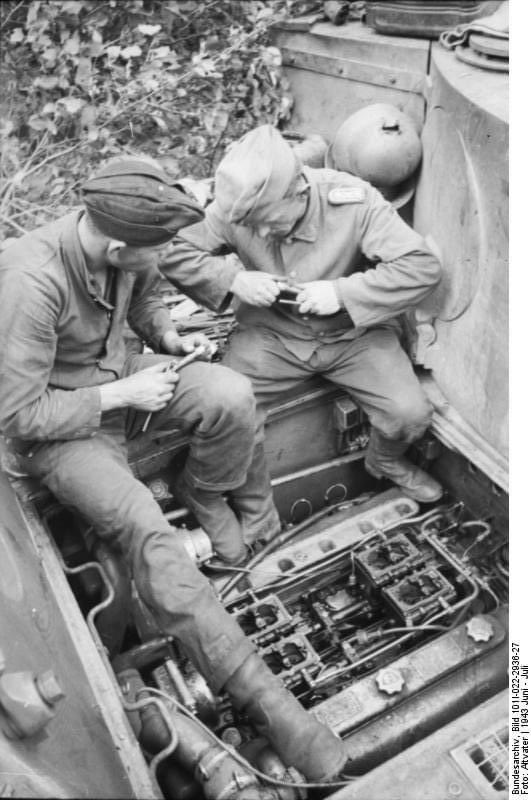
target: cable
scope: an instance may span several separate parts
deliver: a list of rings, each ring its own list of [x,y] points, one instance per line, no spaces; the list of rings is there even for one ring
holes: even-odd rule
[[[501,553],[498,553],[495,558],[495,563],[496,567],[501,573],[505,578],[509,578],[509,570],[504,566],[503,561],[503,557]]]
[[[488,584],[489,583],[485,580],[477,578],[476,579],[482,589],[490,594],[494,598],[495,604],[495,611],[500,607],[500,601],[498,597]]]
[[[319,510],[309,517],[296,525],[292,528],[280,533],[274,538],[255,556],[248,563],[247,568],[251,570],[265,558],[269,553],[285,544],[297,535],[321,519],[331,514],[336,511],[350,508],[359,504],[356,498],[331,505]],[[220,595],[221,599],[224,599],[236,584],[239,579],[235,576],[229,580],[221,590]]]
[[[279,548],[310,526],[336,511],[349,509],[353,506],[360,505],[357,498],[346,501],[343,501],[321,509],[291,529],[279,534],[273,539],[255,556],[248,563],[246,569],[250,571],[275,549]],[[382,526],[380,530],[371,532],[371,535],[390,531],[396,527],[431,520],[431,517],[437,517],[442,515],[438,507],[416,517],[404,517],[386,526]],[[223,601],[238,582],[238,576],[232,576],[220,590],[220,597]],[[289,574],[279,575],[279,580],[289,578]]]
[[[355,778],[348,780],[336,781],[324,783],[316,782],[293,782],[276,779],[262,772],[254,767],[233,748],[224,742],[187,708],[175,698],[163,691],[152,687],[147,687],[143,690],[160,696],[175,705],[178,710],[190,718],[212,739],[224,750],[242,766],[250,771],[262,780],[277,786],[295,788],[324,788],[339,787],[350,785],[355,782]]]
[[[307,578],[317,571],[319,572],[323,569],[322,560],[305,567],[296,566],[283,573],[267,571],[256,567],[250,568],[238,568],[242,571],[249,573],[267,575],[272,575],[273,579],[263,586],[257,588],[257,592],[259,590],[276,591],[289,585],[290,581],[298,581]],[[363,546],[372,539],[379,538],[385,540],[384,529],[380,530],[375,530],[365,535],[351,546],[351,553]],[[326,567],[330,568],[335,562],[344,560],[346,554],[346,550],[341,550],[333,555],[327,555],[326,560]]]
[[[206,562],[202,565],[205,569],[225,573],[229,571],[239,573],[249,574],[253,573],[263,575],[269,575],[275,578],[282,577],[275,571],[262,569],[258,569],[255,567],[240,567],[228,564],[224,565],[217,565]]]
[[[460,527],[465,529],[469,528],[478,527],[482,527],[484,532],[486,535],[490,534],[491,530],[490,524],[483,520],[469,520],[471,521],[466,521],[460,524]]]
[[[465,529],[479,527],[483,528],[483,530],[471,544],[466,548],[461,557],[464,560],[467,556],[469,552],[491,534],[491,526],[487,522],[480,520],[474,520],[462,523],[461,522],[460,528]]]
[[[386,628],[381,631],[383,635],[390,633],[400,633],[404,632],[409,633],[419,631],[427,630],[443,632],[448,632],[451,628],[447,626],[439,625],[423,624],[407,627],[400,627]]]

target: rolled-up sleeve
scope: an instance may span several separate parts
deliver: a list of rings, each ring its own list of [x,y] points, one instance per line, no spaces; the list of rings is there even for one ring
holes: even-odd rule
[[[161,281],[160,274],[156,268],[149,268],[139,274],[136,278],[128,314],[128,323],[137,335],[156,351],[160,350],[160,342],[165,333],[169,331],[175,331],[175,326],[160,293],[160,285]]]
[[[424,239],[401,219],[393,207],[383,199],[377,190],[368,188],[368,200],[365,206],[361,222],[361,249],[369,261],[376,262],[374,267],[336,280],[336,288],[342,303],[357,326],[368,326],[383,322],[416,305],[432,292],[441,279],[441,266],[438,260],[426,245]]]
[[[0,319],[0,431],[6,435],[28,440],[45,440],[86,438],[99,428],[101,419],[101,401],[98,387],[82,388],[70,391],[54,388],[49,385],[56,352],[59,297],[54,295],[54,291],[23,271],[5,271],[0,277],[0,295],[2,299],[2,311]]]
[[[163,275],[173,284],[182,290],[196,301],[215,311],[224,311],[232,300],[231,287],[237,273],[243,269],[243,265],[233,254],[235,248],[231,240],[230,227],[225,220],[215,201],[206,209],[205,220],[181,230],[178,237],[173,240],[171,249],[160,268]]]

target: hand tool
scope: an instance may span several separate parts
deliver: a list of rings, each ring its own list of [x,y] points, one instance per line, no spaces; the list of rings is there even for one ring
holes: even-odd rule
[[[184,357],[179,361],[173,360],[168,363],[163,372],[170,372],[177,373],[185,366],[191,363],[200,357],[205,354],[206,349],[205,345],[201,345],[192,352]],[[154,412],[150,411],[147,416],[142,427],[142,433],[146,432]]]

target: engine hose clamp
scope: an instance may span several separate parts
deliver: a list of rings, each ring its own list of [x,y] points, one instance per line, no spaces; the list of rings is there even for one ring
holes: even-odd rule
[[[202,779],[206,781],[210,779],[215,771],[218,767],[220,762],[229,757],[229,753],[224,749],[221,749],[213,752],[215,753],[208,759],[208,752],[198,763],[196,768]]]
[[[202,780],[206,782],[211,780],[216,771],[220,769],[222,761],[232,757],[228,751],[222,749],[209,758],[209,753],[196,765],[196,774],[200,781]],[[235,791],[240,791],[248,786],[257,785],[257,780],[253,774],[244,773],[240,775],[234,771],[233,777],[222,790],[217,789],[216,800],[229,800],[234,797]]]
[[[242,777],[235,775],[234,779],[229,782],[224,790],[216,795],[216,800],[231,800],[238,795],[241,790],[251,786],[256,786],[258,782],[254,776],[248,776]]]

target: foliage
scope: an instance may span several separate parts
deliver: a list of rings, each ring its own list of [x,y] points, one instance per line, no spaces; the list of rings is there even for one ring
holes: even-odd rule
[[[291,103],[288,86],[280,71],[280,52],[270,44],[270,27],[289,14],[303,13],[313,5],[300,0],[260,2],[254,0],[72,0],[2,0],[0,43],[3,55],[0,78],[4,89],[0,117],[2,194],[0,204],[0,234],[15,236],[65,212],[78,201],[77,187],[102,159],[124,152],[145,152],[157,157],[171,174],[201,178],[211,174],[227,143],[255,125],[265,122],[280,124],[289,118]]]

